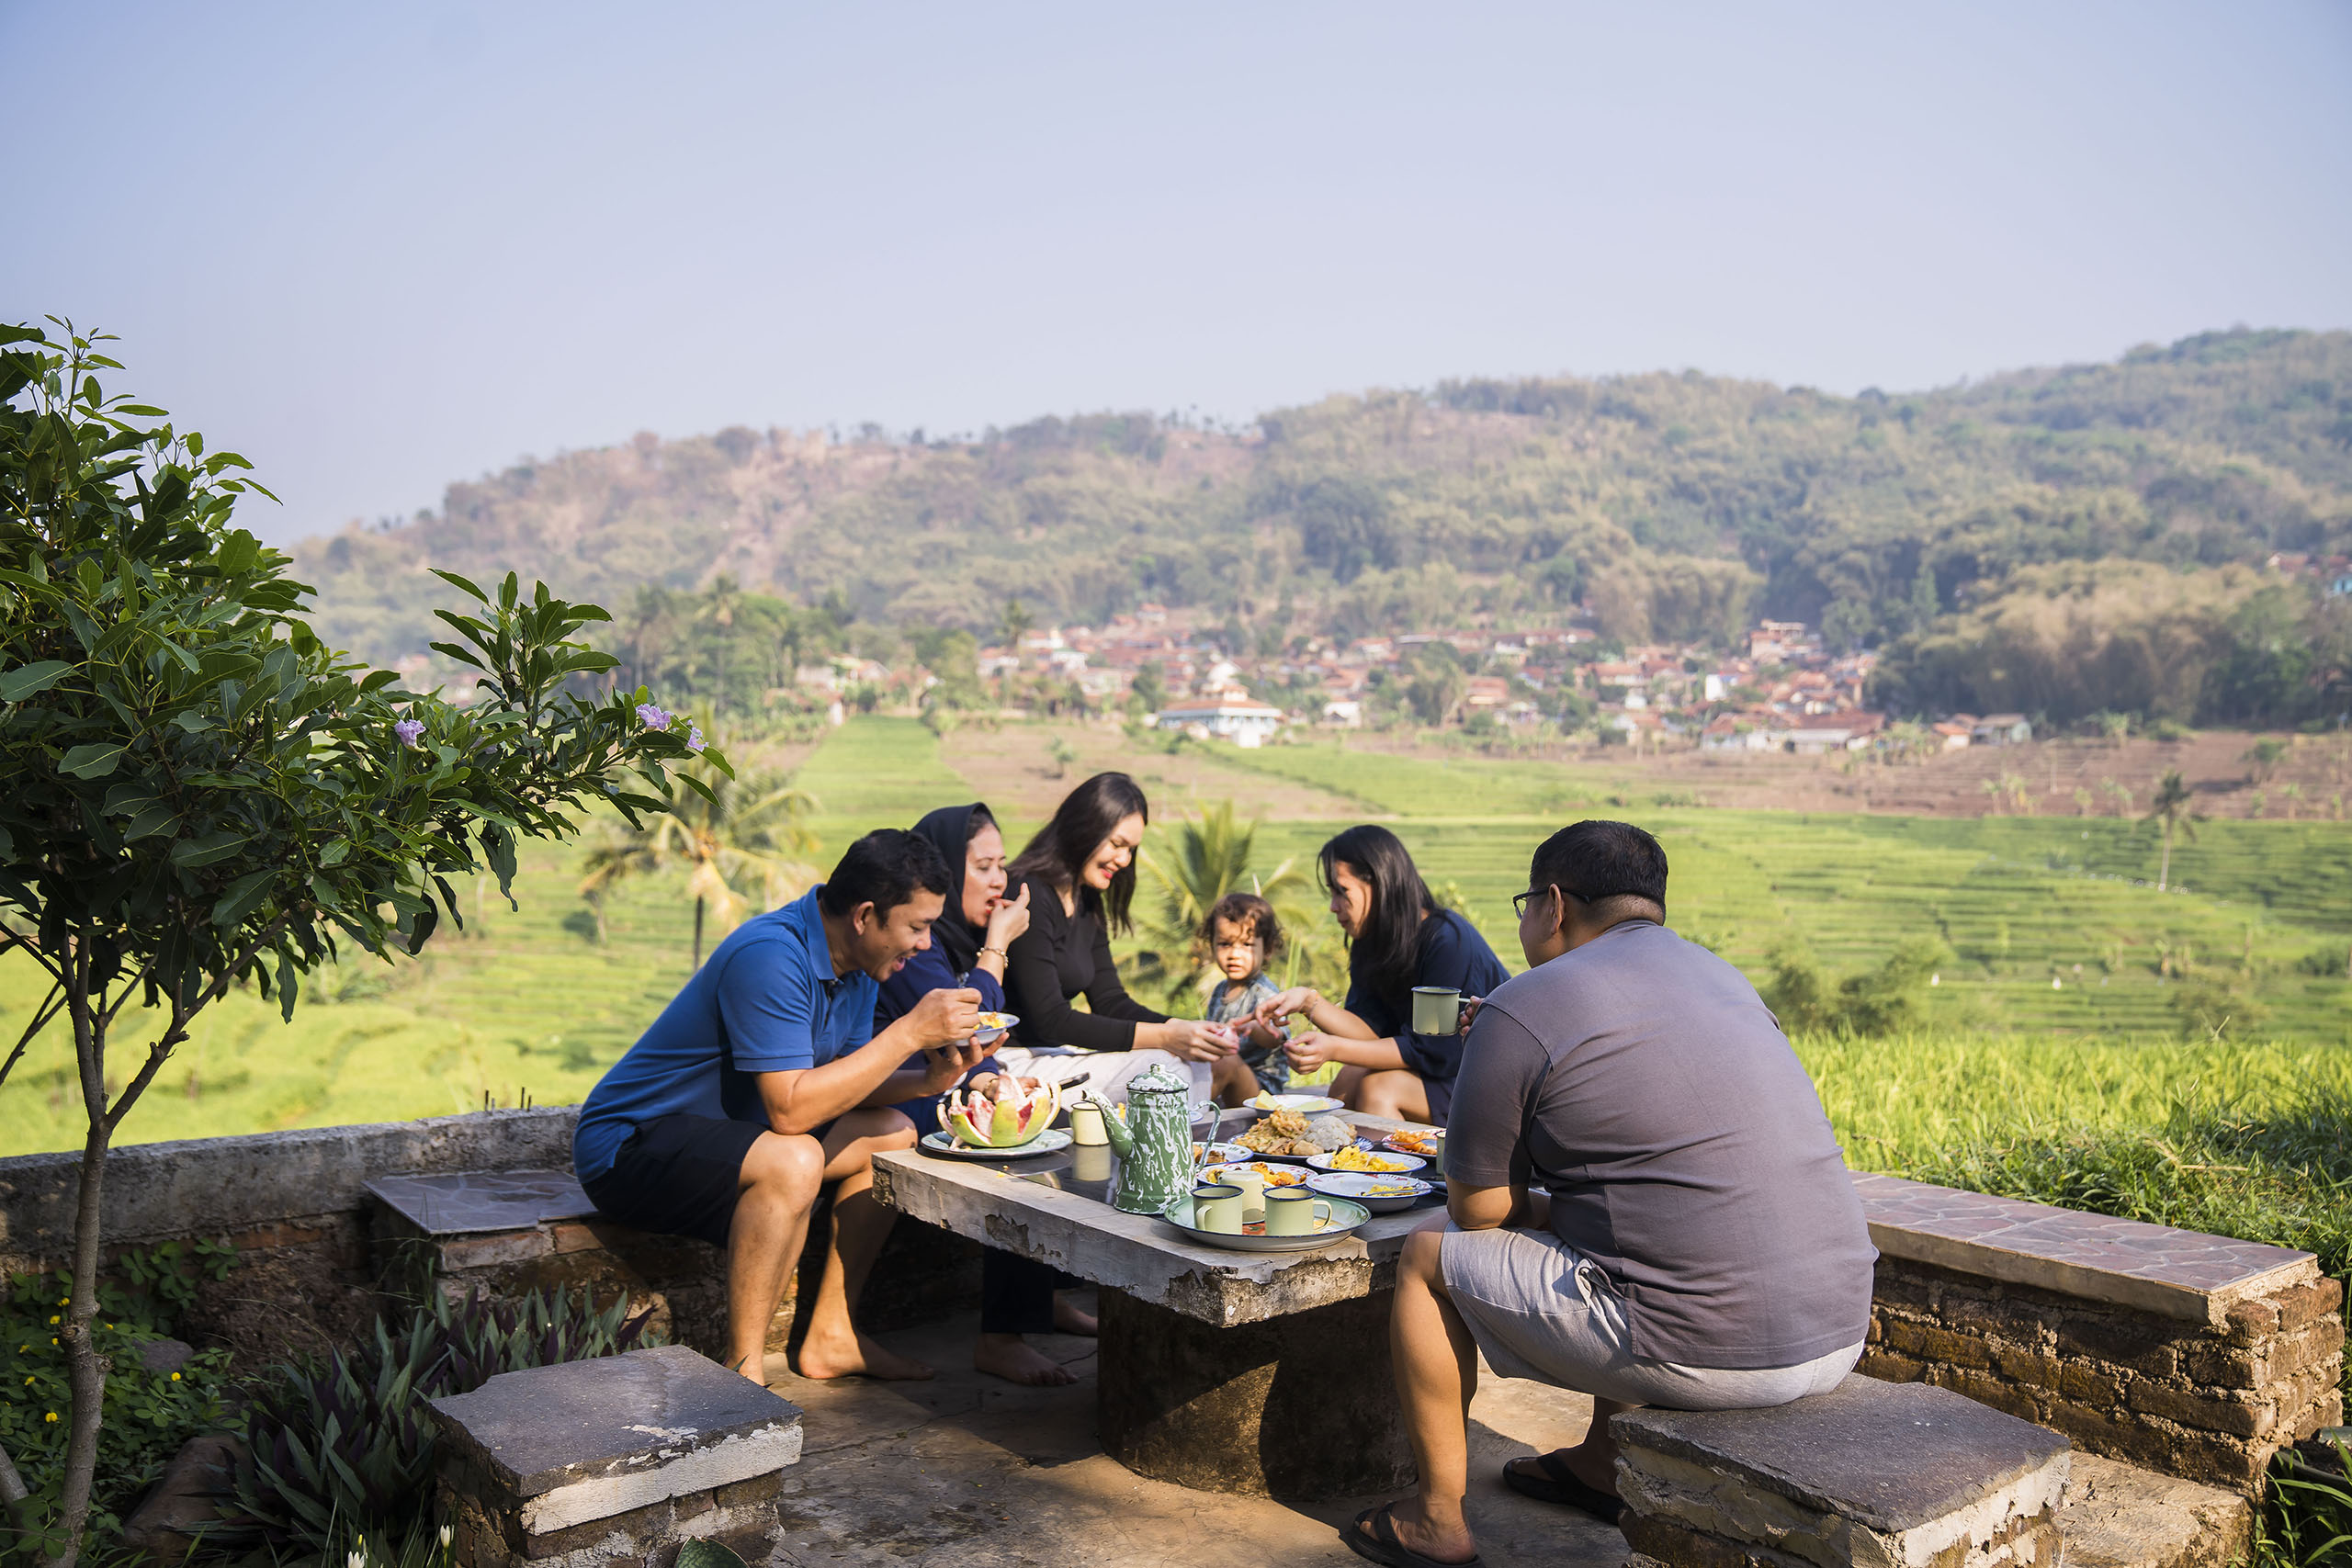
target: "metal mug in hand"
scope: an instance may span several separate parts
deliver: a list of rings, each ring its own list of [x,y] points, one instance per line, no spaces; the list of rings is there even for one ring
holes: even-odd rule
[[[1452,1035],[1458,1031],[1461,1008],[1461,994],[1456,987],[1417,987],[1412,989],[1411,1029],[1414,1033],[1425,1035]]]

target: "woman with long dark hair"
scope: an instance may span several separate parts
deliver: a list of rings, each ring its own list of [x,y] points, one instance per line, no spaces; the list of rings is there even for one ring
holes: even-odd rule
[[[875,1021],[878,1030],[914,1008],[930,990],[968,987],[979,992],[981,1011],[1002,1010],[1007,1002],[1001,987],[1011,944],[1027,929],[1031,911],[1027,893],[1009,899],[1003,832],[986,804],[977,803],[933,810],[912,830],[936,846],[957,881],[931,931],[931,945],[917,952],[880,987]],[[1075,1383],[1077,1376],[1025,1341],[1023,1335],[1054,1332],[1091,1336],[1096,1321],[1056,1291],[1072,1283],[1046,1266],[991,1247],[983,1253],[980,1330],[974,1352],[975,1369],[1035,1387]],[[897,1105],[922,1134],[939,1130],[936,1100],[926,1098]],[[966,1077],[965,1086],[981,1085],[1008,1068],[992,1054]]]
[[[1147,797],[1130,775],[1116,772],[1095,774],[1072,790],[1008,869],[1012,886],[1028,898],[1029,929],[1012,943],[1004,985],[1019,1043],[1035,1051],[1070,1046],[1097,1055],[1088,1066],[1091,1089],[1109,1099],[1158,1052],[1187,1064],[1204,1064],[1218,1093],[1250,1077],[1230,1029],[1198,1020],[1173,1020],[1133,999],[1121,982],[1109,947],[1112,931],[1127,931],[1136,877],[1135,863],[1149,818]],[[1082,994],[1087,1010],[1070,1006]]]
[[[1483,997],[1509,977],[1498,959],[1466,918],[1438,907],[1402,841],[1385,828],[1362,824],[1333,837],[1318,852],[1318,868],[1333,914],[1348,940],[1350,987],[1344,1005],[1335,1006],[1311,987],[1295,987],[1261,1004],[1256,1015],[1270,1021],[1304,1012],[1312,1025],[1285,1046],[1294,1071],[1310,1072],[1333,1060],[1343,1064],[1332,1091],[1352,1108],[1374,1114],[1444,1125],[1461,1061],[1462,1036],[1458,1033],[1419,1034],[1411,1030],[1411,993],[1416,987],[1448,987],[1466,997]]]

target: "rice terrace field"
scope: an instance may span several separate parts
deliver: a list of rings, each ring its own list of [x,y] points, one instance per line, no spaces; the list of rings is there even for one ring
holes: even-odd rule
[[[1106,730],[1065,728],[1076,758],[1059,770],[1043,761],[1052,737],[1030,725],[936,738],[910,718],[858,717],[794,762],[793,781],[818,800],[819,863],[871,826],[907,823],[930,806],[985,795],[1023,835],[1084,771],[1125,765],[1152,791],[1160,830],[1187,810],[1229,797],[1244,816],[1274,802],[1292,814],[1263,824],[1255,856],[1265,871],[1287,858],[1305,865],[1335,822],[1360,816],[1388,820],[1515,967],[1509,904],[1542,832],[1578,815],[1622,815],[1658,831],[1673,860],[1673,922],[1766,982],[1781,949],[1804,951],[1833,979],[1879,963],[1906,937],[1938,938],[1948,953],[1927,997],[1925,1039],[2012,1072],[2047,1072],[2036,1112],[2142,1113],[2067,1087],[2092,1045],[2222,1087],[2261,1039],[2268,1060],[2335,1064],[2352,1037],[2352,986],[2343,976],[2352,927],[2352,833],[2341,823],[2213,821],[2175,852],[2173,891],[2155,892],[2151,832],[2116,818],[1949,818],[1719,810],[1640,802],[1602,773],[1545,762],[1383,756],[1322,743],[1249,751],[1186,746],[1172,755]],[[125,1132],[140,1141],[447,1113],[483,1105],[578,1099],[685,978],[690,916],[678,873],[626,885],[608,902],[605,944],[577,892],[577,844],[526,852],[514,911],[484,886],[467,933],[444,932],[424,958],[393,967],[360,961],[321,979],[289,1026],[255,997],[233,996],[205,1021]],[[64,1038],[51,1032],[19,1069],[31,1091],[0,1100],[0,1148],[12,1153],[78,1145],[80,1111]],[[2256,1023],[2186,1056],[2174,997],[2180,974],[2222,975],[2255,1000]],[[1835,1047],[1900,1079],[1895,1059],[1926,1044],[1871,1041]],[[27,975],[0,964],[0,1023],[31,1006]],[[2248,1092],[2272,1100],[2285,1080],[2270,1070]]]

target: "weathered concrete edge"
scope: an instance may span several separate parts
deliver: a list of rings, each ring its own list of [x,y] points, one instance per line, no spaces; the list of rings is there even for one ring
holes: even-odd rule
[[[1308,1258],[1291,1254],[1232,1254],[1193,1258],[1179,1245],[1153,1246],[1106,1233],[1083,1213],[1092,1201],[1047,1189],[1021,1194],[1023,1208],[1010,1213],[984,1205],[978,1195],[948,1182],[924,1179],[919,1156],[888,1152],[876,1157],[876,1196],[903,1213],[991,1247],[1068,1270],[1136,1298],[1216,1326],[1234,1326],[1363,1296],[1376,1289],[1381,1267],[1401,1250],[1403,1237],[1383,1238],[1376,1251],[1356,1237]]]
[[[122,1146],[112,1152],[107,1166],[102,1232],[107,1243],[125,1244],[242,1232],[288,1220],[362,1210],[368,1179],[388,1173],[568,1167],[576,1105],[470,1113],[401,1122],[362,1124]],[[60,1152],[0,1158],[0,1251],[41,1256],[70,1244],[79,1194],[79,1153]]]

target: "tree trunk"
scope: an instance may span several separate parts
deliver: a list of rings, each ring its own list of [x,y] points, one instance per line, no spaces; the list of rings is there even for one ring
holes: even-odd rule
[[[97,1351],[91,1334],[99,1253],[104,1175],[111,1130],[105,1075],[105,1026],[86,994],[69,991],[88,1130],[82,1159],[70,1288],[62,1338],[67,1352],[71,1390],[70,1427],[64,1483],[57,1526],[63,1540],[55,1556],[45,1559],[45,1568],[72,1568],[79,1550],[94,1488],[107,1361]],[[67,960],[77,971],[87,964],[86,956],[75,952]]]
[[[2172,847],[2173,821],[2169,817],[2165,820],[2158,889],[2160,893],[2165,890],[2168,880],[2169,859]]]
[[[703,940],[705,911],[705,899],[697,896],[695,905],[691,969],[695,971],[699,969]]]

